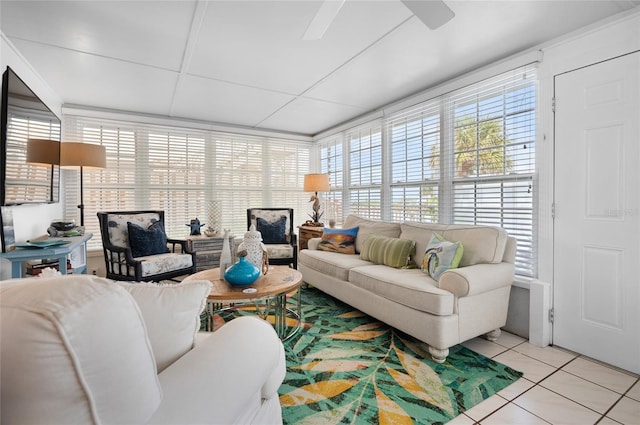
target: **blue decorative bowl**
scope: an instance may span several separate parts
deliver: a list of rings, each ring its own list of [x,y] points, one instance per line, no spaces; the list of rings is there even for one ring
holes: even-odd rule
[[[225,271],[224,277],[227,282],[233,286],[247,286],[252,284],[260,277],[261,273],[260,269],[252,263],[246,260],[245,257],[240,257],[239,261],[234,264]]]

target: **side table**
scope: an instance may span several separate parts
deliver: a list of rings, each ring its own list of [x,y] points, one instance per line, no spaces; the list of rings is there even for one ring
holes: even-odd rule
[[[86,259],[87,241],[92,238],[93,234],[90,233],[80,236],[65,238],[52,238],[57,239],[69,240],[69,244],[55,246],[47,248],[16,248],[15,250],[5,253],[0,253],[0,258],[3,258],[11,262],[11,278],[18,278],[22,277],[22,263],[28,261],[42,259],[55,259],[59,260],[59,264],[66,264],[68,256],[78,250],[81,257],[78,265],[73,270],[74,273],[86,273]],[[62,275],[67,273],[67,267],[60,267],[59,270]]]
[[[219,267],[220,255],[221,255],[224,238],[223,236],[215,236],[211,237],[204,235],[191,235],[186,237],[188,244],[189,250],[196,253],[196,271],[206,270]],[[232,264],[236,259],[236,255],[234,241],[234,236],[229,236],[229,241],[232,260]]]
[[[322,237],[323,233],[323,227],[308,226],[300,225],[302,226],[298,226],[299,231],[298,240],[298,252],[304,249],[308,249],[308,240],[312,238],[317,238]]]

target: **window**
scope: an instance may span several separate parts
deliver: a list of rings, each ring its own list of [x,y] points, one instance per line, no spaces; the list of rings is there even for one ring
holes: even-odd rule
[[[382,218],[382,133],[380,124],[376,122],[364,127],[349,131],[346,136],[348,147],[349,178],[348,183],[348,202],[350,213],[377,219]]]
[[[170,237],[185,237],[189,231],[187,224],[196,217],[207,226],[211,225],[208,215],[212,202],[221,213],[221,229],[230,229],[235,236],[240,237],[246,232],[246,209],[250,207],[293,207],[297,218],[302,218],[307,207],[306,196],[301,189],[304,174],[308,173],[310,142],[269,138],[227,133],[131,123],[67,115],[65,133],[67,138],[106,146],[107,155],[107,169],[100,171],[84,171],[84,200],[87,231],[99,235],[99,227],[96,216],[96,211],[114,211],[156,209],[165,210],[166,232]],[[64,170],[67,183],[65,193],[66,213],[70,218],[77,215],[79,173]],[[90,247],[100,247],[100,238],[94,237],[90,242]]]
[[[349,176],[346,193],[349,197],[350,213],[396,221],[435,222],[501,226],[518,239],[516,274],[533,277],[536,273],[535,202],[536,76],[535,66],[531,65],[514,70],[389,115],[382,123],[376,121],[343,134],[348,144],[348,162],[344,174]],[[320,152],[320,163],[329,163],[331,150],[325,149]]]
[[[325,173],[329,175],[330,183],[330,192],[326,196],[323,206],[325,213],[324,219],[327,223],[331,217],[340,224],[343,220],[343,213],[344,209],[343,204],[344,175],[343,171],[344,167],[343,141],[339,135],[322,141],[319,148],[320,152],[320,173]]]

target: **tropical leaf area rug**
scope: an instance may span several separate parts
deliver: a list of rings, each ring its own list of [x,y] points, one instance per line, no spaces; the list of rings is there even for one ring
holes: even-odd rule
[[[279,392],[284,424],[443,424],[514,382],[521,377],[521,373],[459,345],[451,348],[446,362],[442,365],[432,361],[427,350],[427,345],[313,288],[302,288],[302,306],[303,328],[292,338],[285,342],[287,373]]]

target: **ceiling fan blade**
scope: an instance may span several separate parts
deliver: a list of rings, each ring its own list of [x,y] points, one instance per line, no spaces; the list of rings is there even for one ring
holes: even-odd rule
[[[322,38],[324,34],[335,18],[337,14],[344,4],[345,0],[325,0],[320,7],[307,28],[303,36],[303,40],[318,40]]]
[[[404,5],[413,12],[415,16],[419,18],[426,26],[432,30],[436,29],[443,25],[453,18],[456,14],[441,0],[401,0]]]

